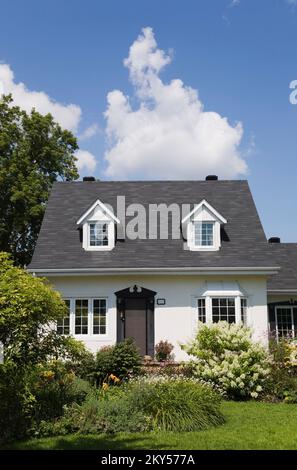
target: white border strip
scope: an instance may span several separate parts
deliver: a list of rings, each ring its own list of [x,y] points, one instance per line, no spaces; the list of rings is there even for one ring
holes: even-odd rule
[[[240,267],[236,268],[232,267],[216,267],[212,268],[202,267],[182,267],[154,268],[147,268],[143,267],[141,268],[78,268],[56,269],[28,269],[28,271],[34,274],[47,276],[54,275],[113,275],[126,274],[137,275],[141,274],[156,275],[164,274],[171,275],[195,275],[199,274],[218,275],[224,274],[227,275],[268,275],[277,274],[280,268],[278,267]]]

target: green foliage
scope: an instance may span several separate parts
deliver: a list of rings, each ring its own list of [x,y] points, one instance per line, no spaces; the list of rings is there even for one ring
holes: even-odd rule
[[[14,364],[9,362],[0,365],[0,443],[7,440],[12,437],[17,438],[25,436],[25,431],[31,426],[36,400],[30,389],[28,382],[28,377],[27,373],[21,370]]]
[[[67,313],[66,306],[60,295],[43,279],[34,277],[22,269],[14,266],[6,253],[0,253],[0,340],[4,346],[5,360],[11,361],[22,366],[39,362],[44,360],[50,355],[58,356],[60,347],[65,351],[67,340],[56,334],[51,327],[54,321]]]
[[[297,405],[287,406],[282,403],[264,403],[257,401],[236,402],[232,401],[223,401],[222,410],[226,418],[226,423],[222,426],[212,427],[204,431],[187,433],[173,432],[128,433],[122,433],[112,436],[107,436],[103,434],[84,435],[74,434],[61,438],[60,436],[40,439],[31,439],[26,441],[10,443],[5,449],[11,450],[66,450],[70,451],[85,450],[93,451],[104,450],[109,451],[123,449],[132,451],[152,449],[157,450],[177,450],[176,455],[182,450],[228,450],[297,450],[296,430],[297,414]]]
[[[22,368],[10,362],[0,365],[0,442],[13,438],[19,438],[36,432],[39,427],[42,420],[48,421],[58,417],[62,416],[65,406],[75,403],[83,403],[83,402],[92,389],[88,382],[76,377],[74,373],[68,370],[64,362],[58,361],[53,361],[46,364],[40,364],[30,367],[26,367]]]
[[[101,433],[136,432],[146,431],[150,429],[149,419],[144,415],[142,411],[131,408],[130,398],[125,394],[113,394],[111,391],[107,393],[91,393],[82,405],[74,404],[65,410],[65,414],[61,419],[51,422],[42,422],[38,430],[38,435],[42,436],[57,435],[63,435],[75,432],[80,434]]]
[[[265,388],[265,399],[271,401],[283,401],[286,403],[297,403],[297,381],[296,358],[296,341],[283,338],[278,342],[274,339],[270,339],[270,351],[273,356],[273,367],[271,368],[271,372]]]
[[[209,386],[198,382],[194,380],[178,378],[174,379],[165,378],[162,380],[151,380],[141,379],[128,386],[131,396],[132,409],[142,410],[145,414],[151,418],[153,426],[155,430],[171,431],[194,431],[206,429],[211,426],[221,424],[225,421],[220,411],[221,397]]]
[[[77,340],[70,336],[62,336],[62,340],[60,340],[59,348],[58,353],[58,358],[64,359],[66,368],[70,371],[74,372],[76,376],[86,380],[92,381],[93,377],[93,373],[95,369],[95,358],[93,354],[88,350],[83,342]]]
[[[57,435],[63,435],[75,432],[80,434],[101,433],[138,432],[151,430],[182,431],[191,431],[200,430],[223,423],[224,419],[220,411],[221,400],[211,387],[193,380],[186,379],[150,381],[144,379],[133,381],[119,387],[112,387],[96,393],[90,393],[82,405],[74,404],[66,409],[63,417],[50,423],[42,422],[37,433],[42,436]]]
[[[170,356],[174,347],[173,345],[166,340],[164,341],[160,341],[155,347],[155,354],[157,361],[168,361],[170,358]]]
[[[128,378],[129,376],[136,375],[140,372],[141,359],[136,346],[132,339],[127,339],[122,342],[117,343],[116,345],[109,347],[105,347],[98,351],[96,358],[96,368],[94,374],[97,384],[101,383],[111,374],[113,374],[122,380]]]
[[[229,324],[226,322],[222,322],[209,325],[205,324],[200,325],[194,340],[187,345],[183,347],[186,352],[196,358],[192,363],[195,376],[217,386],[231,398],[246,398],[251,397],[256,398],[262,393],[270,371],[270,357],[264,348],[252,340],[250,329],[241,325]]]
[[[50,114],[43,116],[34,110],[29,114],[12,104],[12,97],[10,95],[0,97],[0,251],[6,251],[12,254],[14,260],[21,265],[29,264],[34,249],[50,190],[54,181],[60,178],[68,180],[78,179],[78,174],[75,164],[76,160],[74,153],[78,147],[76,139],[71,132],[64,130],[55,122]]]
[[[74,403],[82,403],[91,389],[90,384],[82,379],[76,377],[72,371],[68,371],[64,363],[60,361],[53,361],[46,364],[38,365],[32,372],[30,379],[30,389],[35,398],[34,415],[34,421],[38,423],[42,420],[49,420],[58,417],[62,415],[64,406]]]

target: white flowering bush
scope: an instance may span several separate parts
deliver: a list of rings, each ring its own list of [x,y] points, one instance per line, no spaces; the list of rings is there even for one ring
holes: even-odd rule
[[[263,390],[266,380],[270,373],[270,357],[265,349],[259,344],[254,342],[251,337],[251,330],[243,325],[229,324],[226,321],[213,324],[200,324],[195,339],[188,344],[182,347],[187,353],[195,358],[191,362],[195,376],[201,380],[208,382],[220,388],[228,397],[233,398],[248,397],[257,398]]]

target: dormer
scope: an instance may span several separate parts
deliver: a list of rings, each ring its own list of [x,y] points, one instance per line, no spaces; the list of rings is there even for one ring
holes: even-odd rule
[[[113,249],[115,245],[115,225],[120,223],[119,219],[114,215],[113,211],[98,199],[80,218],[77,222],[77,224],[82,230],[82,247],[88,251],[109,251]]]
[[[202,200],[192,211],[183,218],[182,225],[186,227],[188,249],[192,251],[219,251],[221,244],[221,225],[226,224],[227,220],[212,207],[206,200]]]

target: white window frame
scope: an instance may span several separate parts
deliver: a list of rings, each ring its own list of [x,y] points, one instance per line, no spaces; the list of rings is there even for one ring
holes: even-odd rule
[[[248,301],[247,297],[241,297],[240,300],[240,305],[241,319],[241,323],[245,326],[249,325],[248,324]],[[242,301],[245,301],[246,304],[243,308],[242,304]],[[245,313],[243,313],[242,309],[245,308]]]
[[[295,331],[294,318],[294,314],[293,309],[297,307],[296,306],[290,305],[279,305],[275,306],[275,313],[274,311],[275,319],[275,325],[276,337],[278,341],[279,339],[279,331],[277,317],[277,310],[283,309],[287,309],[291,311],[291,319],[292,327],[291,331],[292,333],[292,337],[295,338]]]
[[[87,241],[83,245],[83,247],[88,251],[109,251],[113,249],[115,245],[115,235],[114,224],[112,221],[106,220],[88,220],[88,222],[84,224],[83,229],[83,239]],[[95,224],[98,223],[107,224],[107,229],[108,243],[107,245],[103,245],[93,246],[90,244],[90,228],[91,224]]]
[[[74,315],[74,324],[73,335],[76,337],[85,338],[89,336],[90,336],[90,305],[88,297],[85,297],[82,296],[74,298],[74,307],[73,311]],[[83,334],[84,333],[77,333],[75,332],[76,324],[76,301],[79,300],[87,300],[88,304],[87,307],[88,311],[87,318],[87,333]]]
[[[193,241],[194,245],[200,249],[206,248],[208,249],[214,247],[215,239],[215,222],[213,221],[206,221],[208,220],[198,221],[195,220],[191,223],[193,223]],[[200,225],[201,227],[201,238],[203,238],[202,234],[203,230],[203,224],[211,225],[212,229],[212,243],[207,245],[203,245],[201,242],[200,244],[196,243],[196,225]]]
[[[199,324],[198,317],[198,299],[205,299],[205,307],[206,319],[205,324],[213,324],[212,313],[212,298],[235,298],[235,324],[242,324],[241,317],[241,299],[246,299],[247,304],[246,309],[246,327],[249,323],[249,298],[245,295],[236,295],[228,293],[215,293],[212,295],[208,295],[192,296],[192,302],[191,302],[195,317],[195,325],[197,328],[197,324]]]
[[[219,299],[217,300],[226,299],[233,299],[234,301],[234,306],[235,320],[234,324],[241,323],[239,322],[238,321],[238,307],[237,296],[227,295],[214,295],[210,297],[211,301],[211,322],[214,323],[219,323],[213,321],[213,306],[212,304],[214,299]],[[219,322],[223,320],[218,320]],[[226,321],[229,323],[227,320]]]
[[[82,229],[82,247],[87,251],[109,251],[113,249],[115,245],[115,224],[120,224],[120,220],[114,215],[111,209],[104,204],[98,199],[79,219],[76,224]],[[98,222],[101,223],[108,223],[108,245],[96,246],[90,246],[90,224],[94,224]]]
[[[92,340],[106,340],[109,338],[110,330],[109,300],[108,296],[100,295],[102,296],[92,296],[92,297],[81,295],[79,296],[69,296],[64,300],[70,300],[70,331],[69,335],[75,337],[76,339],[83,340],[91,339]],[[93,334],[93,300],[105,300],[106,304],[106,330],[105,334],[97,333]],[[76,300],[88,300],[88,334],[75,333],[75,310]]]
[[[227,220],[220,214],[204,199],[195,207],[195,208],[182,219],[182,225],[186,224],[187,236],[187,241],[188,249],[192,251],[218,251],[221,246],[221,225],[227,223]],[[213,245],[195,245],[195,222],[213,223]]]
[[[66,303],[68,300],[69,302],[69,333],[58,333],[58,327],[62,327],[60,326],[58,326],[58,320],[56,323],[56,331],[59,335],[64,336],[70,336],[71,334],[71,299],[69,298],[65,298],[62,300]],[[63,321],[63,326],[62,324],[63,331],[65,327],[64,322],[65,316],[60,319]]]
[[[92,297],[94,298],[90,299],[91,303],[91,335],[95,337],[106,337],[107,335],[107,315],[108,311],[107,304],[107,298],[103,297]],[[95,333],[93,332],[94,328],[94,300],[100,300],[98,301],[104,300],[105,302],[105,333]],[[99,328],[100,330],[100,325]]]
[[[206,323],[206,298],[204,297],[198,297],[196,298],[196,302],[197,316],[198,322],[200,322],[204,324]],[[204,310],[205,321],[200,320],[199,317],[199,308],[203,308]],[[204,302],[204,306],[199,306],[199,301],[203,301]]]

